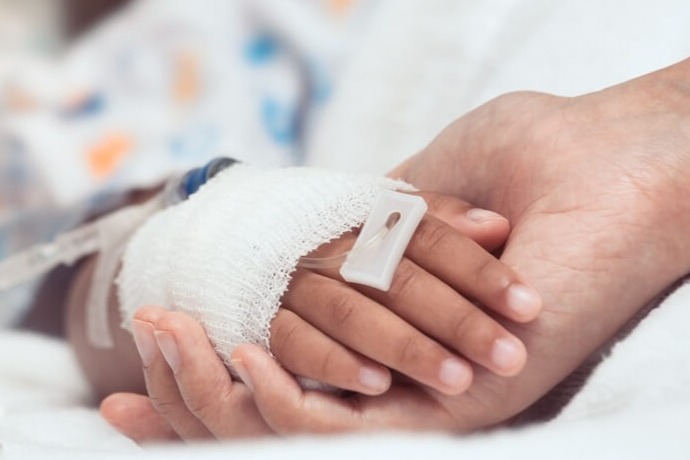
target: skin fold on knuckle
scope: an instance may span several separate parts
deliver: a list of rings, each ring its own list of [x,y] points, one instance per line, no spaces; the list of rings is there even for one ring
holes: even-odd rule
[[[204,380],[204,387],[194,388],[186,394],[185,402],[188,409],[191,413],[205,424],[212,424],[220,422],[223,407],[234,402],[231,387],[227,385],[227,381],[224,376],[214,375],[210,381]]]
[[[177,415],[180,411],[180,401],[168,397],[155,394],[152,391],[149,397],[151,403],[158,413],[167,418]]]
[[[334,328],[345,328],[352,325],[357,307],[351,294],[353,293],[340,289],[339,289],[326,300],[324,307],[328,313],[328,326]]]
[[[457,309],[453,319],[448,322],[449,326],[448,336],[450,339],[450,345],[455,349],[459,351],[461,344],[464,344],[468,342],[468,338],[472,335],[473,328],[477,326],[479,312],[473,307],[468,308],[467,304]]]
[[[426,257],[430,258],[440,254],[441,256],[445,252],[449,238],[452,234],[453,230],[446,225],[438,221],[428,220],[422,220],[415,234],[415,239],[417,239],[420,252],[424,253]]]
[[[415,266],[407,259],[403,259],[396,270],[393,281],[386,296],[392,299],[410,297],[417,287],[419,278],[418,277],[419,272],[415,270]]]
[[[333,347],[328,350],[325,353],[320,359],[319,374],[311,377],[325,381],[329,381],[336,386],[352,387],[354,379],[346,377],[349,375],[356,375],[357,369],[353,369],[348,373],[349,364],[344,361],[342,355],[336,347]]]
[[[194,323],[190,324],[189,319],[186,315],[180,312],[164,312],[155,322],[153,326],[156,331],[168,333],[172,334],[175,339],[178,343],[180,338],[184,338],[198,333],[197,327],[201,327]]]
[[[414,368],[418,367],[423,363],[431,362],[436,355],[432,341],[419,333],[405,336],[394,348],[394,360],[400,368]]]

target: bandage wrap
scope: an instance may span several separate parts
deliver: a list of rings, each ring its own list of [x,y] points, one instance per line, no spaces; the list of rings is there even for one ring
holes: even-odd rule
[[[255,343],[268,349],[270,322],[275,315],[300,258],[364,222],[380,189],[411,190],[408,184],[384,178],[338,173],[306,168],[262,170],[243,165],[237,165],[221,173],[186,201],[163,211],[149,219],[136,233],[128,244],[118,282],[118,291],[124,327],[128,329],[135,310],[144,305],[156,305],[189,314],[201,323],[222,358],[230,365],[230,353],[240,343]]]

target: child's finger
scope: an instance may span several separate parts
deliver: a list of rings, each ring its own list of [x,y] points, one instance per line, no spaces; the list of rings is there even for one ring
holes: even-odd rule
[[[172,370],[180,397],[190,416],[214,437],[221,438],[256,436],[272,433],[259,414],[250,394],[244,385],[234,384],[226,366],[217,355],[208,339],[202,326],[185,314],[178,312],[167,312],[155,321],[155,337],[164,357]],[[176,423],[187,422],[183,420]]]
[[[394,429],[417,430],[441,429],[448,430],[458,427],[459,422],[436,400],[416,386],[394,387],[385,394],[374,397],[359,395],[344,400],[322,392],[306,391],[261,348],[253,345],[240,345],[233,351],[233,359],[242,364],[237,369],[251,388],[256,403],[263,417],[275,432],[282,435],[305,433],[328,433],[359,430]]]
[[[471,298],[515,321],[522,322],[533,320],[541,309],[540,299],[536,292],[509,267],[503,264],[487,251],[501,246],[507,237],[510,229],[508,221],[500,215],[487,210],[476,208],[458,198],[431,192],[416,192],[426,200],[429,207],[427,214],[422,220],[408,246],[406,255],[427,271],[448,283],[464,296]],[[320,248],[309,256],[314,257],[328,257],[335,254],[343,254],[351,249],[356,239],[356,234],[348,233]],[[324,275],[339,280],[343,280],[337,267],[314,270]]]
[[[305,377],[343,389],[370,395],[376,395],[385,392],[391,384],[391,374],[387,368],[347,349],[324,334],[288,309],[281,308],[271,324],[271,350],[281,364],[293,374]]]
[[[500,247],[505,243],[510,232],[510,225],[507,219],[500,215],[490,211],[474,207],[461,199],[433,192],[414,192],[413,194],[423,197],[428,205],[427,215],[432,216],[445,223],[452,228],[469,238],[488,251],[492,251]],[[310,254],[310,257],[328,257],[333,255],[346,253],[353,247],[357,237],[356,232],[349,232],[337,239],[322,246]]]
[[[322,392],[304,391],[293,377],[261,348],[255,345],[240,345],[233,351],[232,358],[238,372],[251,390],[261,414],[273,430],[282,435],[304,433],[330,433],[354,430],[365,422],[357,416],[348,400]]]
[[[164,417],[156,410],[148,397],[143,395],[131,393],[115,393],[104,399],[100,406],[100,412],[104,419],[120,432],[139,444],[166,441],[178,440],[179,436]]]
[[[529,289],[508,266],[504,265],[474,242],[433,216],[426,215],[420,224],[407,250],[408,255],[427,264],[421,267],[408,258],[403,258],[397,269],[390,289],[385,292],[363,286],[354,286],[357,290],[386,307],[420,331],[457,351],[469,359],[500,375],[509,376],[517,374],[523,367],[526,361],[526,352],[523,343],[464,297],[474,298],[510,318],[520,321],[531,320],[540,307],[539,296],[536,304],[526,311],[525,306],[510,298],[510,289]],[[341,281],[337,268],[325,268],[317,270],[319,274]],[[369,351],[360,351],[367,356],[376,359]],[[408,369],[406,375],[413,377]],[[325,316],[318,312],[313,315]],[[521,309],[515,310],[516,305]]]
[[[358,289],[367,296],[386,306],[397,315],[426,334],[458,352],[465,357],[499,375],[512,376],[521,371],[526,362],[526,351],[522,342],[479,308],[436,277],[427,272],[408,259],[403,259],[399,266],[390,289],[386,292],[366,287]]]
[[[459,394],[468,388],[472,380],[472,369],[468,363],[422,333],[382,305],[340,282],[307,270],[298,270],[288,291],[283,300],[285,306],[329,336],[353,350],[432,388],[446,394]]]
[[[423,197],[428,205],[428,214],[432,215],[473,240],[482,247],[489,251],[493,251],[504,245],[510,233],[510,223],[506,218],[492,211],[476,207],[461,199],[448,195],[432,192],[416,192],[412,194]]]
[[[132,330],[136,346],[142,360],[147,392],[153,405],[181,438],[187,440],[212,438],[210,432],[187,408],[179,391],[172,371],[158,347],[154,333],[154,322],[166,312],[162,308],[146,307],[139,310],[132,321]]]
[[[521,279],[515,271],[488,253],[475,242],[459,233],[443,222],[427,214],[421,222],[408,246],[406,254],[411,260],[467,297],[477,300],[483,305],[500,313],[506,317],[519,322],[527,322],[535,318],[541,309],[541,298],[535,290]]]

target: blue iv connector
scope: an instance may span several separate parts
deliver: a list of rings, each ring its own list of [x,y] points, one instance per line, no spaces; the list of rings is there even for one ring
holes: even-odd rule
[[[125,238],[152,213],[164,207],[185,200],[219,172],[239,162],[230,158],[221,157],[211,161],[204,166],[187,172],[180,180],[171,180],[159,199],[154,199],[144,204],[127,207],[57,236],[52,242],[37,245],[0,261],[0,292],[45,273],[61,264],[70,265],[85,256],[102,250],[104,246],[103,236],[104,232],[112,238],[113,228],[120,228],[119,238]],[[127,223],[122,230],[123,222]]]
[[[239,162],[240,161],[227,157],[220,157],[212,160],[202,167],[190,170],[181,179],[177,193],[180,200],[184,200],[199,190],[199,188],[221,171]]]

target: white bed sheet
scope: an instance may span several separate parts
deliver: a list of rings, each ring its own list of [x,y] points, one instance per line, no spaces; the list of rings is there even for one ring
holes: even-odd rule
[[[433,434],[390,433],[333,437],[311,437],[211,444],[139,447],[110,428],[98,415],[97,411],[84,406],[89,393],[65,344],[32,335],[8,332],[0,337],[0,405],[3,409],[0,419],[0,438],[2,458],[13,459],[67,458],[72,459],[100,459],[140,457],[149,459],[194,458],[198,460],[252,457],[284,459],[339,458],[410,458],[449,456],[477,459],[500,457],[540,459],[678,458],[688,458],[690,450],[690,336],[687,332],[690,321],[690,285],[686,284],[649,315],[629,337],[614,348],[610,356],[595,372],[585,387],[553,422],[527,428],[461,437]]]

